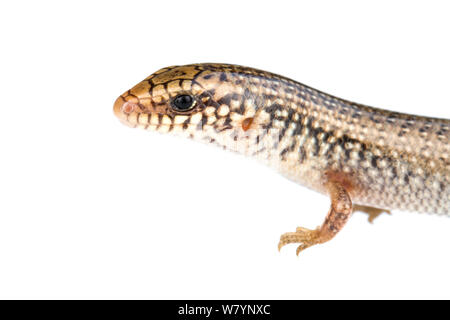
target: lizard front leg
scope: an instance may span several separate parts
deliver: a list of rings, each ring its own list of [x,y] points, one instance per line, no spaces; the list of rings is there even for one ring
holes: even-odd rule
[[[333,238],[343,227],[351,215],[352,213],[352,204],[350,196],[342,185],[338,182],[333,182],[331,181],[326,184],[326,189],[328,190],[331,200],[331,206],[323,224],[321,226],[314,230],[298,227],[296,231],[283,234],[278,245],[279,250],[285,245],[291,243],[300,243],[296,251],[297,255],[303,250],[313,245],[323,243]]]

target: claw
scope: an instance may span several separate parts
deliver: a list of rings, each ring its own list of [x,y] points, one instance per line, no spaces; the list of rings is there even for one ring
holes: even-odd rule
[[[297,227],[296,232],[291,232],[283,234],[280,238],[280,241],[278,245],[278,251],[285,245],[291,243],[302,243],[297,247],[296,251],[297,257],[300,252],[307,248],[311,246],[322,242],[320,234],[319,228],[312,230],[301,227]]]
[[[296,250],[296,255],[298,256],[300,255],[298,254],[309,246],[303,245],[299,245]]]

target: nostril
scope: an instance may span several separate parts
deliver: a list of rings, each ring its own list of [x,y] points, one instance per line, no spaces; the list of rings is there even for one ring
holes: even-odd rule
[[[127,101],[126,100],[123,96],[119,96],[116,100],[114,104],[114,111],[115,115],[121,119],[122,119],[133,112],[138,108],[138,106],[135,102]]]
[[[124,124],[131,127],[135,127],[137,123],[136,124],[137,117],[134,117],[139,111],[140,106],[138,101],[135,97],[131,97],[125,94],[117,98],[115,102],[113,107],[114,113],[119,120]]]
[[[121,107],[122,112],[126,114],[130,114],[131,113],[136,109],[137,105],[135,103],[129,102],[125,102]]]

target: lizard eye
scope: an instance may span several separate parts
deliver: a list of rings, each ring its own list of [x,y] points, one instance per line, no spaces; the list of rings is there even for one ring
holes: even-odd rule
[[[193,97],[189,95],[185,94],[183,94],[175,97],[172,102],[172,108],[176,111],[185,112],[191,110],[195,105],[195,101]]]

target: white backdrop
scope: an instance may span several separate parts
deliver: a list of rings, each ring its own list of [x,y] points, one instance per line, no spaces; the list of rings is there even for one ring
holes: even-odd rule
[[[0,129],[0,298],[269,298],[450,298],[450,218],[399,212],[379,217],[372,226],[364,214],[355,214],[342,232],[331,242],[308,249],[297,258],[294,245],[277,252],[278,236],[299,226],[314,228],[321,223],[329,207],[329,199],[295,184],[251,160],[187,140],[126,128],[112,114],[112,104],[117,96],[159,68],[170,65],[203,62],[219,62],[241,64],[282,74],[318,89],[354,101],[398,111],[450,119],[450,77],[449,5],[443,1],[378,1],[370,4],[360,1],[227,1],[43,1],[1,2],[0,7],[1,53],[0,66],[1,109]]]

